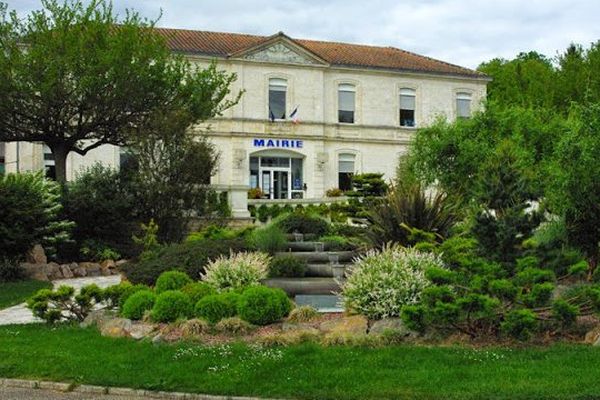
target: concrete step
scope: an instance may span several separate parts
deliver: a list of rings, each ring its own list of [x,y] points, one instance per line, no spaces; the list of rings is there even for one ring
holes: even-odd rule
[[[285,247],[287,251],[310,252],[319,251],[318,247],[322,246],[323,251],[333,251],[331,247],[332,247],[332,243],[321,242],[317,241],[305,241],[303,242],[288,242]]]
[[[272,278],[264,280],[263,283],[267,286],[275,288],[279,288],[283,290],[290,296],[309,294],[315,294],[329,295],[340,291],[340,287],[336,281],[332,278],[316,277],[311,277],[309,278]]]
[[[300,258],[304,260],[308,263],[316,264],[321,263],[331,263],[330,257],[337,256],[338,260],[336,261],[339,263],[346,263],[351,262],[356,255],[355,252],[350,251],[320,252],[280,252],[275,255],[291,255],[295,257]]]
[[[307,264],[306,277],[334,277],[333,264],[327,263],[329,264]],[[341,263],[336,265],[341,265],[347,268],[352,265]]]

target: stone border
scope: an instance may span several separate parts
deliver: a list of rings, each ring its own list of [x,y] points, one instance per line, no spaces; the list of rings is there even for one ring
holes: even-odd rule
[[[130,399],[136,398],[143,399],[174,400],[179,400],[183,399],[188,400],[278,400],[254,397],[234,396],[226,396],[175,392],[153,391],[140,389],[136,389],[113,387],[106,387],[90,385],[79,385],[71,383],[66,383],[46,381],[40,381],[17,379],[6,379],[0,378],[0,387],[31,389],[48,390],[86,394],[121,396],[126,396]]]

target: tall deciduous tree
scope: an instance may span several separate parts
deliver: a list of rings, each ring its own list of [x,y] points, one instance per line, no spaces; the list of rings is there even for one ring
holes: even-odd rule
[[[137,12],[129,12],[121,18],[114,14],[110,3],[105,0],[93,0],[85,6],[82,1],[70,0],[60,3],[56,0],[42,0],[43,9],[32,13],[21,21],[14,12],[8,12],[6,5],[0,4],[0,68],[0,142],[21,141],[42,142],[48,145],[55,157],[57,180],[65,182],[66,176],[66,158],[71,151],[83,155],[104,144],[126,145],[132,136],[142,134],[155,113],[164,113],[185,109],[190,121],[197,122],[217,115],[237,101],[223,101],[229,93],[229,85],[236,76],[219,73],[214,66],[206,70],[194,69],[182,56],[171,54],[164,40],[153,31],[154,22],[143,18]]]

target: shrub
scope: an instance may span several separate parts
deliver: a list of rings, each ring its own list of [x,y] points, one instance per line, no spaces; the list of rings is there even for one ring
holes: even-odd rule
[[[260,188],[256,187],[257,188],[253,188],[248,191],[248,199],[259,199],[263,198],[264,194],[262,190]]]
[[[552,313],[554,318],[564,327],[568,327],[574,324],[579,313],[579,308],[571,304],[564,300],[560,299],[554,302],[552,306]]]
[[[122,308],[126,300],[133,294],[139,291],[146,290],[152,290],[148,286],[139,284],[133,285],[128,282],[121,282],[120,284],[111,286],[104,289],[103,294],[103,298],[109,308],[115,308],[117,307]]]
[[[195,304],[204,297],[209,295],[216,294],[216,289],[207,283],[203,282],[194,282],[186,285],[180,290],[189,296],[191,300],[192,304]]]
[[[276,322],[286,317],[289,313],[291,309],[291,303],[286,294],[280,289],[275,289],[262,286],[257,286],[246,289],[242,294],[238,306],[238,312],[241,318],[255,325],[265,325]]]
[[[184,322],[181,326],[182,333],[185,338],[193,338],[210,331],[210,326],[208,322],[202,319],[195,318]]]
[[[306,273],[307,268],[307,264],[305,260],[295,257],[291,255],[281,255],[273,258],[270,263],[269,268],[269,277],[304,277]]]
[[[124,302],[121,313],[123,317],[128,318],[134,320],[138,320],[142,319],[145,313],[153,308],[154,304],[156,300],[156,294],[149,290],[141,290],[131,295],[125,302]]]
[[[157,322],[172,322],[178,319],[185,319],[192,315],[192,305],[188,296],[180,291],[165,291],[157,296],[156,300],[151,312],[152,319]]]
[[[216,331],[221,333],[233,335],[243,335],[248,333],[253,330],[253,326],[247,322],[243,320],[238,317],[231,317],[220,320],[215,326]]]
[[[155,289],[158,294],[166,291],[173,290],[179,290],[188,284],[193,283],[189,276],[186,273],[179,271],[174,270],[172,271],[163,272],[158,278],[156,282]]]
[[[506,334],[523,341],[529,340],[535,331],[538,325],[535,313],[527,309],[521,309],[519,310],[514,310],[508,313],[504,321],[501,325],[502,331]]]
[[[339,197],[343,195],[343,191],[341,189],[337,188],[331,188],[326,191],[326,197]]]
[[[306,305],[308,306],[303,306],[295,308],[291,311],[288,317],[287,321],[294,323],[301,323],[308,322],[320,316],[320,314],[314,307]]]
[[[284,215],[277,219],[273,224],[280,228],[285,233],[292,233],[313,234],[320,237],[328,233],[330,227],[328,222],[321,217],[305,212],[301,212],[295,211],[295,212]]]
[[[428,253],[421,253],[413,249],[391,246],[379,251],[373,249],[357,260],[351,274],[342,288],[342,295],[345,307],[347,309],[375,319],[400,316],[401,309],[405,305],[414,304],[419,302],[422,290],[431,285],[425,276],[425,271],[431,267],[446,268],[438,256]]]
[[[233,229],[217,225],[210,225],[199,231],[189,234],[186,239],[186,242],[190,242],[206,240],[208,239],[212,240],[216,240],[233,239],[247,236],[255,227],[249,227],[241,229]]]
[[[229,292],[217,294],[207,296],[198,301],[195,307],[195,314],[196,316],[204,319],[213,324],[218,322],[225,318],[234,317],[237,313],[237,308],[240,297],[239,293]]]
[[[0,282],[9,282],[18,280],[23,278],[23,271],[19,264],[18,260],[10,258],[4,257],[0,257]]]
[[[63,320],[82,322],[93,308],[96,304],[100,304],[103,299],[103,294],[101,289],[97,285],[93,284],[81,288],[80,293],[76,295],[73,287],[63,285],[55,290],[47,289],[42,289],[32,296],[27,302],[27,306],[35,316],[44,320],[49,323],[54,323]]]
[[[269,256],[263,253],[255,252],[249,253],[239,253],[233,254],[228,257],[221,256],[207,265],[206,271],[202,276],[203,280],[218,290],[241,289],[250,286],[260,284],[260,280],[267,278],[268,267],[270,260]]]
[[[328,235],[320,238],[319,241],[323,242],[326,248],[330,251],[336,251],[353,250],[360,246],[360,243],[356,240],[351,240],[343,236],[335,235]]]
[[[253,231],[250,239],[251,243],[256,249],[270,254],[274,254],[278,251],[282,250],[287,242],[285,235],[278,227],[273,224]]]
[[[67,240],[73,224],[60,219],[59,215],[62,207],[59,201],[61,190],[58,183],[45,179],[42,173],[29,173],[0,175],[0,257],[18,258],[23,256],[26,252],[36,244],[42,244],[46,250],[52,253],[56,245]]]
[[[208,262],[217,258],[218,256],[246,250],[246,246],[243,239],[234,239],[232,240],[204,240],[195,242],[169,245],[160,248],[150,258],[134,263],[129,263],[121,267],[122,272],[124,272],[130,282],[135,283],[141,283],[152,286],[155,284],[156,280],[161,273],[170,270],[176,265],[179,269],[195,279],[200,276]]]

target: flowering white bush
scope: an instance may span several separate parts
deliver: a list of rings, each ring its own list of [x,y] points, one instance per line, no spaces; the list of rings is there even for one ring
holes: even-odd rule
[[[436,255],[398,246],[390,246],[380,251],[373,250],[356,259],[352,272],[342,287],[342,295],[345,308],[374,319],[399,316],[403,305],[418,303],[423,289],[431,284],[425,277],[425,270],[431,267],[445,268],[442,260]]]
[[[202,273],[202,280],[219,290],[224,290],[235,289],[260,284],[260,280],[265,279],[268,273],[268,268],[270,261],[270,257],[263,253],[255,252],[243,253],[232,254],[228,257],[222,256],[211,262],[206,266],[204,275]]]

